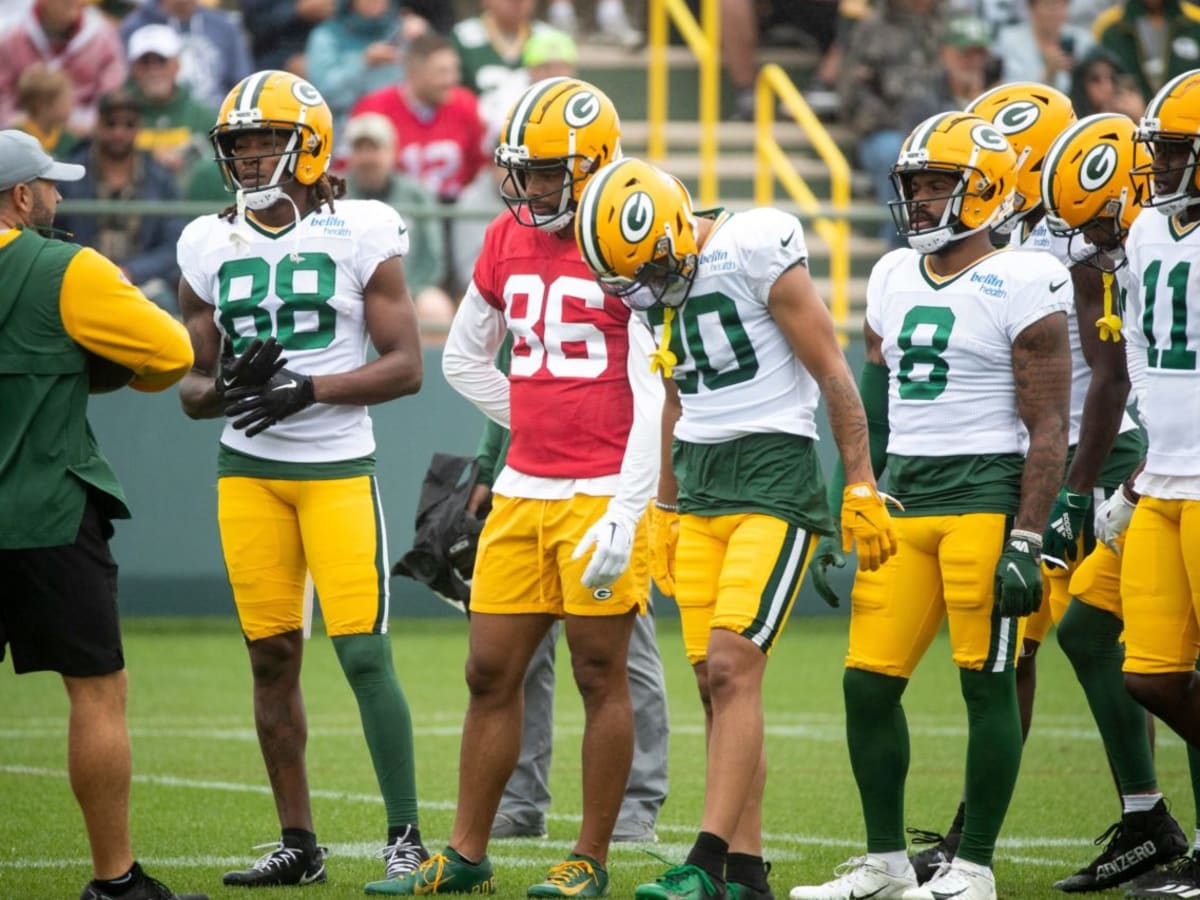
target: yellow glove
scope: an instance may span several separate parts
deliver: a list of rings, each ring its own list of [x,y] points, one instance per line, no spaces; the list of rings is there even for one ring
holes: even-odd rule
[[[873,485],[863,482],[847,485],[844,490],[841,519],[843,551],[849,553],[856,542],[859,571],[876,570],[897,552],[898,546],[896,534],[886,506],[885,498],[899,505],[898,501],[879,493]]]
[[[656,503],[652,503],[649,512],[650,544],[650,568],[652,577],[662,593],[673,598],[675,594],[675,556],[679,533],[679,517],[676,511],[663,509]]]

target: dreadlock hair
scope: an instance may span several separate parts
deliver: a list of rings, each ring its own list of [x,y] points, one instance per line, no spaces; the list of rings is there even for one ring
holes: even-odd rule
[[[330,213],[334,212],[334,200],[345,198],[347,191],[347,185],[344,179],[323,172],[316,182],[308,186],[306,200],[307,205],[310,210],[318,212],[326,205]],[[231,204],[223,209],[219,214],[220,218],[233,223],[237,214],[237,204]]]

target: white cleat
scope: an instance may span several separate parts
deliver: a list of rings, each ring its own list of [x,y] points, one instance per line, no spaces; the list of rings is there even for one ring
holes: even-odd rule
[[[956,861],[949,864],[943,864],[932,878],[922,886],[909,889],[903,893],[902,900],[997,900],[994,877],[991,868],[963,868]]]
[[[822,885],[793,887],[790,892],[790,900],[900,900],[908,895],[907,891],[917,887],[916,877],[911,865],[907,864],[904,872],[899,875],[890,875],[884,862],[869,856],[853,857],[834,869],[835,879]]]

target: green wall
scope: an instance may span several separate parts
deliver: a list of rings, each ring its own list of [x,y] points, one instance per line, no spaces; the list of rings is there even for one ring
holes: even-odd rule
[[[155,396],[127,390],[92,398],[89,416],[101,447],[122,480],[135,517],[118,523],[112,549],[120,568],[121,609],[126,615],[233,615],[233,604],[225,575],[216,522],[215,452],[222,424],[220,420],[192,421],[182,413],[175,389]],[[387,519],[389,555],[393,562],[412,546],[414,513],[423,476],[433,452],[473,454],[483,417],[443,381],[438,350],[426,352],[424,386],[418,395],[371,408],[377,443],[378,477]],[[395,616],[453,614],[424,587],[405,578],[392,578],[392,609]],[[798,611],[828,611],[805,580]],[[827,467],[835,448],[822,418],[823,439],[818,446]],[[842,578],[848,594],[849,577]]]

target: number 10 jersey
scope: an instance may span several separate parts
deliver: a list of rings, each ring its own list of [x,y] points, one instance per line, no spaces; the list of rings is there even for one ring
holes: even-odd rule
[[[312,211],[293,225],[274,232],[249,220],[235,223],[215,215],[200,217],[186,227],[178,244],[178,260],[184,278],[200,299],[214,307],[213,316],[219,332],[232,338],[235,352],[241,352],[256,338],[277,337],[290,370],[312,376],[351,371],[365,364],[367,345],[363,290],[380,263],[408,252],[408,235],[398,212],[378,201],[340,200],[334,212]],[[375,450],[371,419],[365,406],[314,404],[251,438],[227,422],[220,441],[226,448],[258,458],[301,463],[339,462],[365,457]]]

